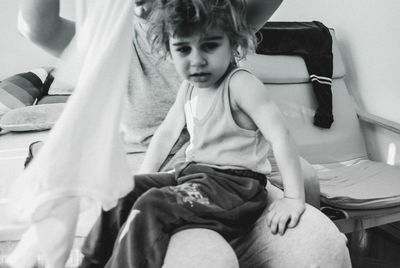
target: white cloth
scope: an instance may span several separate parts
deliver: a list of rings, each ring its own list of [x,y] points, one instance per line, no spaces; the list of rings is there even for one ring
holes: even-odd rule
[[[47,218],[56,216],[63,224],[61,205],[66,208],[68,217],[73,218],[80,212],[75,198],[97,201],[106,211],[116,205],[117,199],[125,195],[133,189],[133,184],[119,131],[122,99],[127,89],[128,77],[132,46],[131,41],[132,18],[131,1],[123,0],[103,0],[91,1],[90,8],[86,8],[84,0],[78,1],[76,14],[81,18],[77,24],[76,39],[67,50],[65,61],[60,67],[58,74],[60,79],[66,79],[75,86],[75,90],[58,121],[51,131],[43,147],[15,184],[12,193],[21,216],[32,221],[32,225],[38,232],[44,229],[39,226]],[[75,230],[76,222],[66,220],[68,234]],[[47,243],[42,238],[49,240],[53,238],[37,233],[39,244]],[[71,207],[62,203],[71,201]],[[50,257],[52,252],[42,252]],[[14,252],[14,258],[18,253]]]
[[[25,215],[35,217],[44,205],[49,201],[65,196],[86,196],[100,201],[104,209],[109,209],[115,205],[118,198],[128,193],[133,188],[133,182],[131,178],[118,128],[120,120],[122,99],[127,87],[131,48],[131,12],[130,1],[122,0],[99,0],[93,8],[87,15],[77,32],[76,50],[69,50],[65,63],[58,74],[64,78],[75,79],[69,73],[74,66],[73,72],[78,74],[74,93],[68,102],[62,114],[39,153],[19,179],[16,190],[23,193],[19,200],[19,206]]]

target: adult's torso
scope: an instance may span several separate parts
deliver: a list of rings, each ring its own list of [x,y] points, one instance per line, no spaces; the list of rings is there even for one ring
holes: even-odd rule
[[[123,114],[121,124],[122,136],[128,152],[138,152],[146,150],[152,136],[157,128],[164,119],[167,113],[174,102],[180,84],[182,80],[178,75],[172,61],[162,59],[159,54],[153,53],[149,44],[146,38],[146,27],[145,22],[135,17],[133,35],[133,48],[131,69],[127,95],[125,99]]]

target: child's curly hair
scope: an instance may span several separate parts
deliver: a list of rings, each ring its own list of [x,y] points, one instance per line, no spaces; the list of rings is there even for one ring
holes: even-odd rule
[[[157,0],[149,20],[149,26],[147,35],[153,49],[162,52],[164,57],[169,53],[169,37],[171,34],[175,36],[189,36],[194,33],[204,33],[211,29],[219,29],[226,33],[230,42],[236,60],[243,59],[249,50],[254,50],[256,43],[255,31],[246,22],[246,4],[245,0]]]

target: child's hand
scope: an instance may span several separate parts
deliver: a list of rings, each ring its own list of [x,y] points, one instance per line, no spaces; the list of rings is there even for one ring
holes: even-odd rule
[[[273,234],[279,233],[280,235],[284,234],[287,228],[294,228],[298,223],[301,216],[305,209],[305,205],[304,201],[300,199],[296,199],[288,198],[284,197],[284,198],[277,200],[271,204],[268,209],[269,211],[266,218],[267,224],[270,228]]]

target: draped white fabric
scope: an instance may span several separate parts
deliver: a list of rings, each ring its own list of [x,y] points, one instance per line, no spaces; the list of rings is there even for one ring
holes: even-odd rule
[[[51,131],[43,147],[29,166],[14,185],[12,195],[16,198],[15,205],[23,217],[30,220],[32,224],[17,248],[12,254],[10,263],[16,267],[28,267],[31,260],[27,260],[24,251],[37,252],[31,248],[40,245],[40,251],[46,256],[56,256],[49,245],[56,241],[59,234],[60,245],[66,245],[64,252],[59,254],[64,262],[68,252],[68,246],[71,245],[76,224],[76,218],[83,206],[82,200],[97,201],[106,211],[116,205],[117,199],[127,194],[133,188],[133,184],[119,132],[119,125],[123,98],[127,89],[131,48],[132,17],[131,0],[102,0],[90,1],[90,6],[83,0],[77,0],[76,13],[78,18],[76,38],[66,51],[64,60],[59,68],[58,77],[75,85],[75,89],[58,121]],[[61,231],[42,233],[46,226],[57,229],[57,223]],[[14,261],[26,258],[24,265]]]

